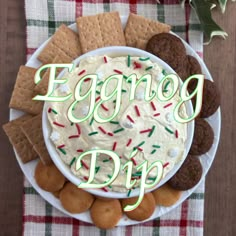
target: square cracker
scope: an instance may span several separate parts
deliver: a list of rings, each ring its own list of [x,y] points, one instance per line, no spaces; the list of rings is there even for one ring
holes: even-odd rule
[[[37,158],[38,156],[33,147],[28,140],[24,134],[21,130],[20,126],[22,125],[30,119],[33,117],[30,115],[24,115],[24,116],[9,122],[3,125],[3,129],[8,137],[10,142],[12,144],[23,163],[26,163]]]
[[[47,69],[43,76],[41,81],[35,86],[34,90],[36,94],[46,95],[48,88],[48,84],[50,73],[50,69]],[[74,59],[67,55],[62,51],[63,52],[59,52],[53,60],[52,63],[69,63],[73,61],[73,60]],[[58,68],[56,74],[58,75],[63,68]]]
[[[47,64],[52,63],[53,60],[58,53],[63,52],[67,55],[73,59],[77,58],[81,54],[81,50],[78,33],[76,33],[68,27],[66,25],[62,24],[55,33],[42,51],[38,56],[38,58],[43,64]]]
[[[146,49],[147,40],[137,39],[136,42],[136,46],[134,47],[144,50]]]
[[[17,109],[31,114],[39,114],[42,110],[43,106],[43,102],[39,101],[35,101],[31,99],[34,97],[34,90],[33,92],[35,85],[34,80],[34,76],[37,69],[25,66],[21,66],[17,75],[17,77],[16,81],[12,95],[9,106],[11,108]]]
[[[42,130],[42,114],[40,114],[27,120],[21,127],[21,129],[26,136],[33,147],[35,151],[36,151],[42,162],[46,165],[51,164],[52,162],[46,147],[44,141]]]
[[[98,14],[93,16],[85,16],[77,18],[76,23],[77,21],[77,26],[79,34],[82,51],[84,53],[101,47],[110,46],[125,46],[126,44],[122,26],[118,12],[111,12],[107,13]]]
[[[131,13],[130,13],[125,29],[125,37],[127,45],[128,46],[135,47],[137,39],[145,40],[146,42],[153,36],[159,33],[168,32],[169,32],[171,27],[168,25],[160,22],[145,18],[145,17]]]

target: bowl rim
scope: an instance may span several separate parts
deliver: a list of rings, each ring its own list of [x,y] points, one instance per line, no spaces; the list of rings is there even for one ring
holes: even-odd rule
[[[73,60],[73,62],[76,66],[82,60],[88,57],[93,56],[98,56],[105,55],[113,57],[122,56],[126,56],[128,55],[142,57],[149,57],[152,62],[157,63],[163,68],[170,73],[176,73],[168,64],[159,58],[152,54],[140,49],[124,46],[112,46],[96,49],[86,53]],[[47,116],[47,103],[46,101],[43,108],[42,119],[42,127],[44,140],[49,154],[52,160],[56,166],[65,177],[71,182],[76,185],[82,182],[79,178],[74,175],[68,165],[66,165],[60,157],[56,150],[54,145],[50,138],[50,127],[49,122]],[[165,183],[176,173],[183,163],[187,156],[191,146],[194,132],[194,120],[187,123],[187,139],[185,143],[185,148],[182,160],[175,164],[175,167],[169,172],[166,175],[154,188],[145,189],[145,193],[152,191]],[[83,188],[85,191],[89,192],[94,195],[107,198],[123,198],[134,197],[139,195],[139,188],[133,189],[128,197],[126,192],[119,192],[111,191],[105,192],[100,189]],[[187,113],[192,113],[193,109],[191,101],[185,103]],[[66,69],[64,69],[59,73],[58,78],[60,78],[64,74]]]

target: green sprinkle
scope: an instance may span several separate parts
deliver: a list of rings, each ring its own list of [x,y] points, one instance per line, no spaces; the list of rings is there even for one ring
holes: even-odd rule
[[[156,148],[160,148],[160,146],[158,145],[152,145],[152,147]]]
[[[90,122],[89,125],[91,126],[94,120],[94,117],[92,117]]]
[[[109,159],[104,159],[103,162],[109,162]]]
[[[145,142],[146,141],[142,141],[141,143],[137,145],[138,147],[142,146]]]
[[[162,72],[163,75],[167,75],[166,71],[163,69]]]
[[[169,91],[166,89],[163,90],[164,93]]]
[[[109,184],[108,187],[108,188],[112,188]]]
[[[110,121],[111,124],[119,124],[119,122],[117,121]]]
[[[55,114],[59,114],[53,109],[50,110]]]
[[[116,103],[116,99],[112,101],[114,102],[112,103]]]
[[[122,89],[122,92],[126,93],[127,91],[128,90]]]
[[[74,124],[72,121],[70,125],[73,126]]]
[[[146,58],[139,58],[140,61],[146,61],[151,59],[148,57]]]
[[[72,166],[76,159],[75,156],[70,163],[70,166]]]
[[[95,168],[95,173],[99,173],[97,172],[100,170],[100,166],[96,167]]]
[[[96,131],[90,133],[87,135],[91,136],[99,133]]]
[[[100,94],[100,91],[96,90],[96,93],[99,94]]]
[[[131,193],[131,189],[130,189],[127,194],[128,198],[129,197]]]
[[[130,80],[126,81],[129,83],[132,83],[132,81]]]
[[[138,174],[141,175],[143,173],[140,171],[139,171],[134,174]]]
[[[153,66],[150,66],[146,68],[145,71],[147,71],[153,68]]]
[[[152,154],[154,154],[156,151],[156,149],[153,149],[151,153]]]
[[[155,130],[156,126],[154,126],[156,125],[152,126],[152,129],[148,135],[148,137],[151,137]]]
[[[113,133],[117,133],[122,131],[126,129],[122,128],[119,128],[121,129],[118,129],[114,131],[113,132]]]
[[[171,134],[175,133],[167,127],[165,127],[165,130],[169,132]]]
[[[156,179],[156,177],[148,177],[148,181],[149,180],[155,181]]]
[[[146,78],[141,81],[143,82],[147,82],[147,79]]]
[[[127,65],[129,68],[131,63],[131,59],[130,55],[128,55]]]
[[[96,85],[99,86],[103,84],[103,81],[101,81]]]
[[[65,155],[66,155],[66,151],[63,149],[59,148],[59,152],[60,151]]]
[[[164,89],[165,90],[166,90],[170,83],[170,81],[169,81],[165,84]]]
[[[123,75],[123,78],[125,79],[129,78],[127,76]]]
[[[112,177],[109,173],[107,176],[111,179]]]
[[[137,172],[133,174],[132,173],[132,177],[138,177],[142,175],[142,173]]]

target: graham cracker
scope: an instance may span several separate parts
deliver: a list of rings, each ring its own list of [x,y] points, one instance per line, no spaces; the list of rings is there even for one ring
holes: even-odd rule
[[[145,17],[131,13],[130,13],[125,29],[125,37],[127,45],[128,46],[135,47],[136,45],[137,40],[139,39],[147,41],[153,36],[159,33],[168,32],[170,31],[171,27],[168,25],[160,22],[145,18]]]
[[[43,76],[41,81],[35,86],[34,91],[36,94],[45,95],[47,92],[48,88],[48,84],[50,73],[50,69],[47,69]],[[57,56],[53,59],[52,63],[69,63],[73,61],[73,58],[72,58],[64,53],[65,52],[61,52],[56,55]],[[64,69],[62,68],[58,68],[57,71],[56,75],[57,75]]]
[[[81,50],[79,38],[78,34],[76,33],[68,27],[66,25],[62,24],[55,33],[50,40],[46,46],[38,56],[38,58],[43,64],[47,64],[52,63],[57,54],[63,52],[67,55],[73,59],[77,58],[81,54]]]
[[[118,12],[111,12],[107,13],[98,14],[93,16],[86,16],[80,17],[76,19],[78,29],[81,46],[82,52],[85,53],[92,50],[102,47],[109,46],[125,46],[126,44],[121,22]]]
[[[42,114],[40,114],[27,120],[21,127],[21,129],[31,144],[43,163],[46,165],[50,164],[52,163],[51,159],[44,142],[44,139],[42,131]]]
[[[148,40],[138,39],[137,38],[136,45],[135,47],[140,49],[145,50],[146,48],[146,47]]]
[[[26,163],[37,158],[38,156],[36,152],[34,151],[33,147],[28,140],[24,134],[21,130],[21,125],[22,125],[30,119],[33,117],[30,115],[24,115],[24,116],[9,122],[3,125],[3,129],[8,137],[11,144],[12,144],[20,158],[23,163]]]
[[[9,106],[11,108],[17,109],[34,115],[39,114],[42,110],[43,106],[43,102],[39,101],[35,101],[31,99],[34,97],[34,90],[33,92],[35,85],[34,80],[34,76],[37,69],[25,66],[21,66],[17,75],[17,77],[16,81],[12,95]]]

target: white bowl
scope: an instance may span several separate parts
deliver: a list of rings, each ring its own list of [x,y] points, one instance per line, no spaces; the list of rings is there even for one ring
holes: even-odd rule
[[[168,73],[176,73],[172,68],[159,58],[145,51],[135,48],[128,47],[122,46],[115,46],[109,47],[100,48],[82,55],[73,61],[76,65],[83,59],[89,56],[94,56],[107,55],[112,57],[119,56],[126,56],[128,55],[142,57],[149,57],[151,61],[157,63]],[[82,181],[72,173],[68,165],[65,164],[60,157],[57,152],[54,145],[51,140],[50,137],[51,130],[47,116],[47,112],[46,108],[47,106],[46,101],[43,110],[42,121],[43,133],[46,146],[51,157],[53,161],[57,167],[66,178],[75,185],[79,185]],[[194,121],[187,123],[187,139],[185,145],[185,149],[184,156],[180,162],[176,163],[174,167],[159,183],[156,187],[151,189],[147,189],[145,192],[153,191],[152,190],[159,187],[169,180],[177,171],[183,163],[189,151],[192,142],[194,131]],[[83,189],[89,192],[96,195],[108,198],[127,198],[127,193],[113,192],[105,192],[99,189]],[[185,102],[186,110],[188,115],[192,114],[193,110],[191,101]],[[130,197],[137,196],[139,195],[139,187],[131,191]],[[58,77],[60,78],[64,74],[63,70]]]

